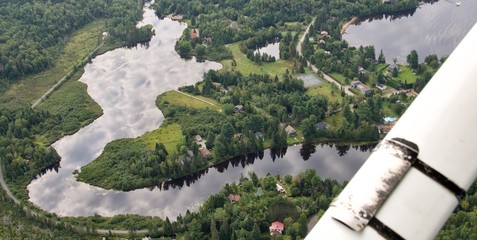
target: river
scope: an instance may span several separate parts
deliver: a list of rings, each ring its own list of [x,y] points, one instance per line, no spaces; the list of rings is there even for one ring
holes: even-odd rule
[[[249,171],[254,171],[260,177],[269,174],[294,175],[313,167],[324,178],[332,178],[342,181],[350,179],[370,154],[367,148],[357,149],[324,145],[316,147],[300,146],[289,147],[286,152],[265,151],[255,156],[238,158],[179,180],[168,182],[159,188],[143,189],[127,192],[107,190],[76,181],[73,172],[92,161],[100,155],[107,143],[120,138],[132,138],[159,127],[164,118],[155,105],[155,98],[163,92],[200,81],[204,72],[210,69],[220,69],[222,65],[212,62],[199,63],[193,60],[183,61],[174,50],[174,45],[186,26],[168,19],[159,20],[152,10],[146,8],[143,22],[138,25],[153,24],[156,34],[147,45],[130,48],[117,49],[96,57],[85,68],[85,72],[80,80],[88,85],[88,94],[100,105],[104,112],[102,116],[73,135],[64,137],[52,145],[61,157],[60,167],[47,172],[31,182],[28,186],[30,201],[42,209],[63,216],[88,216],[96,213],[105,216],[111,216],[125,213],[174,218],[188,209],[195,210],[211,194],[217,193],[225,184],[238,181],[241,175],[246,176]]]
[[[425,57],[431,54],[436,54],[440,57],[449,55],[477,21],[477,0],[441,0],[432,4],[428,3],[423,4],[414,12],[389,15],[379,15],[366,19],[362,19],[356,25],[352,25],[347,29],[347,33],[342,36],[351,46],[370,45],[374,45],[376,53],[376,57],[382,49],[388,63],[392,63],[393,58],[397,58],[399,63],[406,63],[406,57],[412,49],[418,52],[420,62],[423,62]],[[461,2],[461,6],[457,6],[455,2]]]

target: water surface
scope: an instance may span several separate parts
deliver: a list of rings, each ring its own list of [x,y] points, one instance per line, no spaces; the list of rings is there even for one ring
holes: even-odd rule
[[[454,1],[449,1],[442,0],[432,4],[429,3],[421,5],[415,12],[407,14],[397,14],[385,16],[381,15],[370,18],[349,27],[343,37],[351,46],[370,45],[375,45],[376,58],[382,48],[388,63],[392,63],[394,58],[398,58],[398,63],[406,63],[406,57],[412,49],[417,51],[421,62],[430,54],[436,54],[440,57],[449,55],[477,21],[477,0],[458,0],[463,4],[458,7]]]

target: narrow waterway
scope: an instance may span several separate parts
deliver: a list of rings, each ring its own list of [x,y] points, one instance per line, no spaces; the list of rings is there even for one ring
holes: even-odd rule
[[[127,49],[118,49],[97,57],[85,67],[85,72],[80,80],[88,85],[88,93],[102,108],[105,114],[73,135],[64,137],[53,145],[62,158],[58,169],[50,171],[39,177],[28,186],[30,201],[44,210],[63,216],[88,216],[96,213],[105,216],[109,216],[126,213],[174,218],[188,209],[195,210],[211,194],[217,193],[225,184],[238,181],[242,175],[246,176],[249,171],[254,171],[260,178],[268,173],[284,175],[289,174],[295,175],[308,169],[315,169],[324,178],[332,178],[340,181],[349,180],[370,155],[368,147],[354,148],[347,146],[324,145],[318,146],[293,146],[278,152],[268,150],[257,154],[235,159],[184,178],[166,183],[159,188],[143,189],[127,192],[106,190],[76,181],[73,172],[98,157],[107,143],[119,138],[134,137],[159,127],[163,120],[163,115],[155,105],[156,96],[163,92],[200,81],[204,72],[210,69],[219,69],[222,65],[211,62],[198,63],[194,60],[186,61],[180,58],[174,50],[174,44],[186,26],[168,19],[159,20],[152,11],[146,8],[143,24],[153,24],[156,34],[148,45]]]

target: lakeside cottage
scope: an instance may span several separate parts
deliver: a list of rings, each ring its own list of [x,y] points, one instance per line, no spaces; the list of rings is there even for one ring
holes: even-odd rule
[[[212,157],[212,155],[208,149],[205,146],[199,149],[199,150],[202,156],[207,159]]]
[[[228,199],[231,203],[235,203],[239,201],[240,199],[240,195],[230,194],[228,197]]]
[[[283,230],[284,232],[285,225],[282,223],[278,221],[274,222],[273,222],[269,228],[270,234],[272,236],[278,234],[282,234]]]
[[[296,136],[296,130],[290,125],[288,125],[285,129],[286,132],[288,136],[292,137]]]

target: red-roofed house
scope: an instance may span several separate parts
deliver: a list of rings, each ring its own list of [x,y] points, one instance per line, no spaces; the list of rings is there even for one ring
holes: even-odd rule
[[[190,39],[197,39],[199,37],[198,33],[195,32],[190,35]]]
[[[277,222],[273,222],[269,228],[270,232],[271,237],[272,236],[278,234],[282,234],[282,233],[284,230],[284,224],[280,222],[276,221]]]

